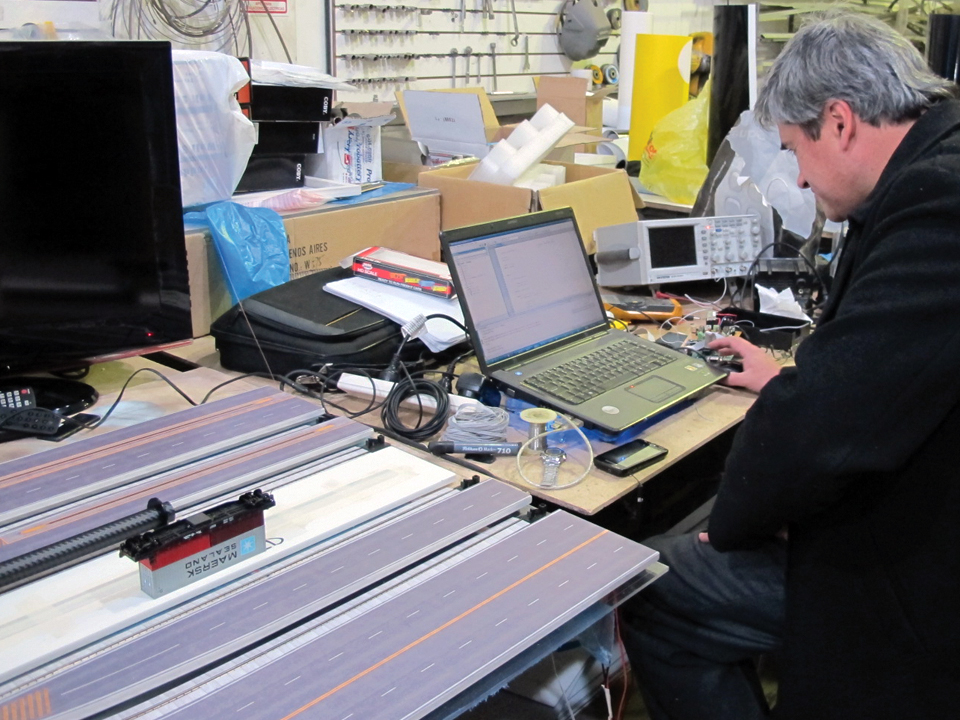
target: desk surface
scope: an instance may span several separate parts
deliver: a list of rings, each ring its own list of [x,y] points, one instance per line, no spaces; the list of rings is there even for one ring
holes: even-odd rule
[[[592,515],[637,489],[640,485],[706,444],[740,422],[755,399],[755,394],[714,385],[699,399],[657,422],[642,433],[641,437],[668,449],[668,454],[664,460],[629,476],[619,478],[593,468],[582,482],[567,489],[551,491],[532,486],[520,477],[515,457],[500,457],[487,467],[490,474],[562,507],[584,515]],[[197,339],[192,345],[177,352],[181,356],[205,367],[219,367],[217,354],[211,337]],[[561,469],[560,482],[572,480],[583,471],[588,455],[580,439],[570,443],[567,449],[568,460]],[[362,410],[368,401],[338,396],[337,402],[351,409]],[[506,440],[513,442],[527,439],[522,432],[511,427]],[[380,425],[379,413],[372,413],[372,417],[360,417],[372,425]],[[613,446],[595,441],[593,450],[598,453]],[[539,471],[539,459],[533,459],[534,466],[526,473],[532,477]]]
[[[520,477],[515,457],[503,457],[486,467],[489,474],[519,487],[554,504],[584,515],[592,515],[637,489],[640,485],[739,423],[755,398],[753,394],[714,385],[698,400],[654,424],[641,434],[643,438],[667,448],[669,452],[664,460],[629,476],[618,478],[591,467],[583,481],[570,488],[552,491],[532,486]],[[146,358],[129,358],[94,366],[85,381],[100,390],[101,398],[90,413],[104,413],[132,372],[144,368],[151,368],[162,373],[198,402],[214,386],[238,374],[221,370],[212,337],[205,337],[175,351],[176,355],[202,366],[195,370],[180,372],[160,366]],[[129,384],[139,391],[127,399],[101,428],[80,433],[77,437],[103,432],[187,407],[187,402],[152,373],[142,372]],[[589,455],[579,438],[567,444],[568,459],[560,471],[560,484],[572,480],[584,470]],[[0,460],[7,460],[50,448],[52,444],[44,440],[28,439],[0,444]],[[257,377],[237,381],[218,390],[215,398],[225,397],[270,382]],[[359,410],[365,406],[366,400],[338,397],[338,403]],[[530,462],[529,477],[539,477],[539,460],[535,454],[523,463]],[[512,426],[508,431],[508,441],[522,441],[526,436]],[[463,468],[435,457],[436,462],[464,474]],[[379,414],[360,419],[379,426]],[[612,446],[595,441],[594,452],[600,452]]]

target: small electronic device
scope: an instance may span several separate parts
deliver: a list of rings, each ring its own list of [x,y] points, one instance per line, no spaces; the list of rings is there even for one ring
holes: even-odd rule
[[[36,406],[36,397],[32,388],[28,387],[9,387],[5,388],[0,388],[0,408],[5,409],[16,409],[27,408]]]
[[[668,453],[667,449],[640,438],[636,438],[622,445],[597,455],[594,460],[595,466],[602,470],[618,477],[626,476],[663,459]]]
[[[618,287],[714,279],[747,275],[753,262],[762,250],[760,221],[752,215],[723,216],[642,221],[598,228],[595,232],[597,251],[598,283],[604,287]]]
[[[642,322],[661,322],[674,317],[681,317],[683,313],[680,303],[675,299],[645,298],[608,300],[604,298],[604,309],[609,310],[615,319]]]
[[[64,419],[61,415],[50,410],[31,406],[20,408],[0,408],[0,430],[11,430],[32,435],[53,435],[57,433]]]

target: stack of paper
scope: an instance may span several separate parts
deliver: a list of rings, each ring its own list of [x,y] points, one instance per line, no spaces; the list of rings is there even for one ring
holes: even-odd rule
[[[323,288],[328,292],[351,301],[385,316],[402,325],[420,315],[428,316],[438,314],[453,318],[463,325],[464,316],[458,300],[438,297],[378,283],[358,276],[329,283]],[[427,320],[425,330],[417,337],[433,352],[438,352],[466,340],[466,334],[455,324],[441,318]]]

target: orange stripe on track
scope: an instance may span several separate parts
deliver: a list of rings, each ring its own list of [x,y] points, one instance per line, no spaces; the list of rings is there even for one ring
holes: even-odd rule
[[[0,481],[0,488],[12,486],[42,476],[51,469],[66,469],[104,457],[129,448],[141,446],[167,436],[171,438],[189,431],[195,431],[214,422],[218,422],[234,416],[246,414],[249,410],[262,409],[254,406],[273,404],[279,399],[288,400],[287,396],[277,397],[271,396],[231,408],[225,409],[203,417],[191,420],[126,440],[115,442],[92,450],[71,460],[52,461],[4,476]]]
[[[364,670],[284,717],[280,720],[290,720],[306,710],[312,707],[406,652],[446,629],[481,608],[593,542],[609,531],[603,530],[587,540],[503,589],[414,641],[387,657]]]

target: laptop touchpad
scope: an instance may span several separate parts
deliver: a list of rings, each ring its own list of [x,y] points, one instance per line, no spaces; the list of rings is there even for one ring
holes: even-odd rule
[[[627,391],[638,396],[655,403],[661,402],[679,393],[683,390],[682,386],[659,377],[655,376],[643,380],[633,385],[626,388]]]

